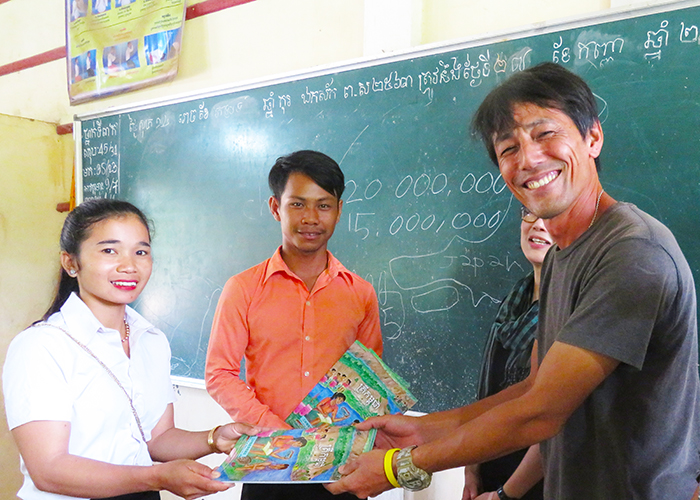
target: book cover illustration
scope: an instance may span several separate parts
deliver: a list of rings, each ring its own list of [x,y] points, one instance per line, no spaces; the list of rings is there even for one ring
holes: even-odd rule
[[[331,482],[341,478],[337,469],[351,458],[372,449],[376,433],[375,429],[368,431],[359,431],[349,425],[348,427],[326,427],[318,429],[298,429],[270,431],[253,436],[244,436],[239,439],[226,460],[216,469],[220,474],[218,481],[229,482],[284,483],[302,481]]]
[[[308,429],[325,425],[340,426],[352,425],[374,416],[403,413],[416,403],[415,397],[409,392],[407,383],[387,366],[374,352],[356,341],[317,384],[287,418],[286,422],[295,428]]]

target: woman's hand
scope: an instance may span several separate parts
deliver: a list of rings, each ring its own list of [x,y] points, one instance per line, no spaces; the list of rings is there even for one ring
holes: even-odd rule
[[[229,489],[234,484],[217,481],[218,474],[207,466],[192,460],[175,460],[169,462],[153,465],[156,478],[153,490],[166,490],[187,500],[194,499]]]
[[[213,438],[214,446],[219,452],[228,454],[230,453],[238,439],[243,435],[255,435],[264,430],[264,428],[241,422],[236,422],[220,426],[215,430]]]
[[[481,481],[479,471],[479,465],[470,465],[465,467],[464,473],[465,477],[465,483],[463,491],[462,500],[476,500],[479,494],[481,487]]]
[[[499,500],[499,498],[496,492],[485,492],[477,497],[475,500]]]

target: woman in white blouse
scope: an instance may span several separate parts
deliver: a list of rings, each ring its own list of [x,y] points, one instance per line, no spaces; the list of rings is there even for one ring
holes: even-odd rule
[[[218,426],[210,431],[188,432],[174,427],[173,410],[174,395],[170,378],[170,349],[165,335],[127,305],[137,298],[150,278],[152,266],[149,223],[141,211],[129,203],[112,200],[90,200],[78,206],[67,217],[61,235],[61,278],[56,298],[43,319],[18,335],[10,344],[3,372],[3,387],[8,423],[19,449],[25,481],[17,496],[25,500],[80,498],[158,499],[160,490],[167,490],[188,499],[228,489],[229,485],[215,480],[215,471],[193,460],[213,452],[228,453],[241,433],[254,434],[258,430],[241,423]]]

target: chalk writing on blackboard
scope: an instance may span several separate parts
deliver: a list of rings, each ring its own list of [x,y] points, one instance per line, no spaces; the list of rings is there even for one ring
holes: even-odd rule
[[[588,37],[584,32],[577,43],[578,55],[578,59],[585,61],[597,68],[602,68],[605,64],[609,64],[614,61],[614,55],[622,53],[624,45],[624,40],[620,37],[599,40],[585,41]]]
[[[681,22],[680,39],[680,43],[693,43],[698,42],[698,26],[693,25],[686,27],[684,22]]]
[[[478,231],[469,236],[462,235],[463,240],[472,243],[481,243],[489,239],[499,228],[507,212],[507,207],[493,206],[487,209],[478,209],[474,211],[456,210],[437,213],[439,206],[448,198],[458,196],[499,195],[507,188],[502,177],[491,172],[486,172],[477,176],[472,172],[462,173],[452,184],[447,173],[440,172],[433,175],[422,173],[415,177],[409,173],[402,177],[391,192],[384,188],[383,182],[378,178],[361,181],[350,179],[346,182],[346,191],[344,209],[348,217],[348,230],[352,233],[359,233],[362,240],[372,237],[399,236],[403,233],[422,232],[430,232],[437,234],[444,230],[460,231],[473,229]],[[389,196],[397,210],[390,215],[383,214],[377,222],[377,211],[360,208],[362,203],[374,200],[381,200],[382,196]],[[462,206],[456,200],[454,207]],[[418,209],[413,207],[419,202]]]
[[[119,156],[119,120],[111,121],[98,119],[82,130],[82,176],[84,199],[97,198],[116,198],[119,194],[120,179]]]
[[[291,106],[292,103],[291,96],[287,94],[278,96],[276,101],[274,91],[270,91],[269,98],[263,98],[263,109],[264,109],[266,118],[270,118],[274,117],[274,113],[276,104],[283,114],[286,113],[286,109]],[[309,92],[307,86],[307,93]]]
[[[650,51],[644,54],[646,60],[661,59],[662,48],[668,45],[669,32],[665,29],[668,27],[668,20],[662,21],[658,30],[656,31],[647,31],[647,39],[644,43],[644,48]]]

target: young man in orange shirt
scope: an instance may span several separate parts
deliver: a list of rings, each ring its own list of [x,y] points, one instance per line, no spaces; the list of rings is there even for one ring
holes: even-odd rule
[[[229,414],[233,420],[259,424],[266,427],[289,428],[284,420],[354,341],[358,340],[381,356],[382,345],[377,298],[370,284],[344,267],[326,248],[341,214],[344,177],[337,163],[325,154],[313,151],[299,151],[278,159],[270,172],[268,181],[273,194],[268,201],[272,216],[281,223],[282,245],[271,258],[229,279],[219,300],[212,327],[206,366],[206,383],[208,392]],[[320,484],[292,485],[246,484],[241,499],[339,498],[331,495]],[[241,360],[245,356],[246,382],[239,379]]]

